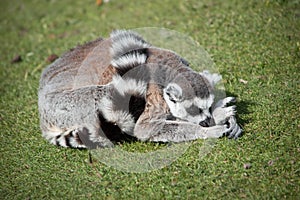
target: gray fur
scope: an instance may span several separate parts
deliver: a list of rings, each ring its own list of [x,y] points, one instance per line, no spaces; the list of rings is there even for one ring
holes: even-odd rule
[[[154,47],[149,44],[141,37],[135,33],[126,31],[116,31],[111,34],[111,38],[107,40],[100,39],[75,48],[64,55],[44,70],[41,77],[38,95],[39,101],[40,124],[43,135],[50,143],[64,147],[85,148],[108,147],[114,145],[110,137],[127,134],[143,141],[180,142],[198,139],[217,138],[225,135],[235,138],[241,134],[241,130],[235,119],[235,107],[225,107],[232,100],[229,98],[217,103],[213,109],[212,113],[208,112],[213,100],[213,85],[219,77],[214,74],[210,76],[207,72],[202,75],[190,69],[184,59],[172,52]],[[210,127],[203,127],[198,123],[209,118],[214,118],[214,124]],[[170,94],[182,111],[174,110],[169,102]],[[200,113],[189,110],[193,108],[204,110]],[[173,120],[168,116],[172,116],[178,120]]]

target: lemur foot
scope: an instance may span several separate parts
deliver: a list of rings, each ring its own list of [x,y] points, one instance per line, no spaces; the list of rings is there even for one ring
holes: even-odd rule
[[[235,103],[236,101],[237,100],[233,97],[226,97],[226,98],[219,100],[215,105],[213,109],[212,114],[213,117],[216,125],[228,124],[228,130],[225,135],[226,137],[236,139],[241,136],[242,132],[242,130],[238,124],[237,124],[235,116],[236,112],[236,107],[235,105],[227,107],[226,106],[230,103]]]

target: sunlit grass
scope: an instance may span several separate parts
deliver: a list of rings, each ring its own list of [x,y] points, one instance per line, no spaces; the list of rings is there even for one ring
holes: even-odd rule
[[[148,1],[144,0],[134,1],[112,0],[97,7],[94,0],[84,1],[33,0],[29,1],[0,1],[0,60],[0,124],[1,128],[0,139],[0,172],[2,180],[0,184],[1,198],[6,199],[166,199],[285,199],[300,199],[300,167],[299,163],[300,143],[300,103],[299,99],[300,61],[300,1],[229,1],[200,1],[196,0],[184,1],[162,0]],[[52,54],[59,55],[78,44],[95,39],[100,36],[107,36],[111,30],[123,28],[136,28],[139,27],[163,27],[175,30],[191,36],[209,52],[223,77],[227,94],[238,97],[238,119],[244,129],[244,136],[236,141],[224,138],[217,141],[213,148],[205,156],[201,155],[202,140],[193,142],[183,156],[165,168],[147,173],[130,173],[119,171],[95,160],[90,164],[89,152],[55,147],[43,139],[40,133],[37,106],[37,92],[39,79],[42,69],[48,65],[47,58]],[[125,144],[121,148],[130,152],[145,152],[162,148],[158,145],[138,142]],[[16,55],[21,55],[22,62],[10,63]],[[240,79],[248,81],[243,83]]]

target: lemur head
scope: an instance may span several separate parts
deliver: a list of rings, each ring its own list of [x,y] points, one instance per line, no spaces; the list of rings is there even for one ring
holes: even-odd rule
[[[206,127],[212,125],[213,121],[211,114],[211,108],[214,101],[214,97],[213,90],[214,84],[221,79],[220,75],[215,74],[211,74],[205,70],[203,73],[199,73],[191,71],[188,71],[178,76],[163,89],[163,95],[172,115],[177,118],[201,125]]]

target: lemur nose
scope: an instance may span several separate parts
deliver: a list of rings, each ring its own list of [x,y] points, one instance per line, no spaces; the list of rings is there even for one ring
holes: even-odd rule
[[[215,125],[214,119],[210,117],[207,118],[203,121],[202,121],[198,124],[203,127],[209,127]]]

